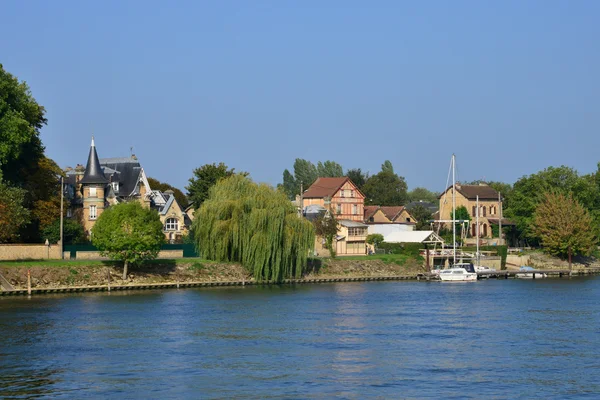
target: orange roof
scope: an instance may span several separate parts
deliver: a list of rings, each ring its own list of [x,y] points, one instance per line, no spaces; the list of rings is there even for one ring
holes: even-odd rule
[[[390,221],[394,221],[400,213],[404,210],[405,206],[381,206],[380,208],[384,214]]]
[[[349,179],[348,177],[320,177],[315,181],[303,195],[304,198],[316,198],[333,197],[335,194]]]

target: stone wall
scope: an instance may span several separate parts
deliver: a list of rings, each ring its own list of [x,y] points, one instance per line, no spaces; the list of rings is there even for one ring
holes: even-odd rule
[[[61,250],[58,244],[49,245],[41,244],[4,244],[0,246],[0,260],[22,260],[31,259],[35,260],[44,259],[61,259]]]

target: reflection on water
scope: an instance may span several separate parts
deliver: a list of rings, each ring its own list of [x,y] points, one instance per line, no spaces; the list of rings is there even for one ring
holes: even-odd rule
[[[467,285],[415,282],[348,283],[320,285],[223,288],[37,296],[26,298],[0,298],[0,397],[103,398],[112,396],[130,398],[448,398],[582,397],[600,392],[600,386],[592,372],[600,368],[600,279],[516,281],[490,280]]]

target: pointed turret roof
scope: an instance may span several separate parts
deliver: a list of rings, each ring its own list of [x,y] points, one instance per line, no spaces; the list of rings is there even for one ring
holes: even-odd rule
[[[100,165],[99,159],[96,150],[93,135],[92,138],[91,145],[86,167],[84,176],[79,183],[84,184],[104,184],[109,183],[105,176]]]

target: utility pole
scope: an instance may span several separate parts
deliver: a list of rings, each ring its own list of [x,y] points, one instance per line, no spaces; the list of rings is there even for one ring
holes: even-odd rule
[[[300,181],[300,215],[302,218],[303,214],[303,183],[304,182]]]
[[[64,259],[64,253],[63,234],[63,209],[64,187],[64,178],[65,177],[61,176],[61,192],[60,213],[60,251],[61,259]]]
[[[503,214],[502,205],[501,194],[499,191],[498,195],[499,213],[499,245],[503,245],[502,232],[502,222]]]

